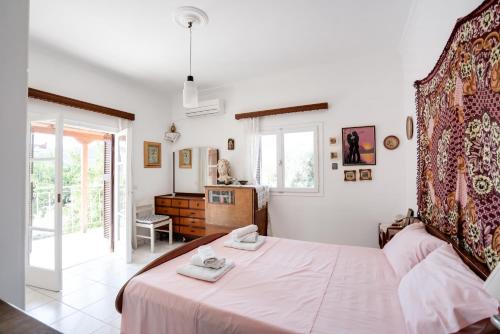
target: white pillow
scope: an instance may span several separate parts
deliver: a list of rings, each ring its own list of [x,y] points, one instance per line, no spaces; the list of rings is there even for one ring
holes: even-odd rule
[[[446,244],[446,242],[431,235],[425,230],[425,225],[421,222],[420,222],[409,225],[399,232],[387,243],[383,249],[384,254],[399,278],[401,278],[429,254],[436,249]]]
[[[483,287],[484,282],[464,264],[451,245],[447,244],[434,251],[402,278],[398,290],[400,302],[407,328],[409,333],[454,333],[493,315],[497,313],[498,302],[487,293]]]

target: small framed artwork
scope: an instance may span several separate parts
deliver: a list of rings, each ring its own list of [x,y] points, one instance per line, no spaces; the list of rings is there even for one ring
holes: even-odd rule
[[[147,168],[161,168],[161,143],[151,142],[146,142],[145,140],[144,145],[144,167]]]
[[[360,180],[372,180],[372,170],[370,169],[361,169],[359,170],[360,176]]]
[[[336,141],[336,137],[330,137],[329,139],[330,145],[332,145],[336,144],[337,140]]]
[[[229,138],[228,141],[227,146],[228,144],[228,150],[234,150],[235,146],[235,142],[233,138]]]
[[[356,181],[356,170],[345,170],[344,173],[344,181],[348,182],[352,182]]]
[[[412,116],[408,116],[406,120],[406,131],[407,139],[410,140],[413,138],[414,129],[414,125]]]
[[[399,138],[393,135],[392,135],[385,137],[383,144],[384,142],[384,147],[389,150],[395,150],[399,145]]]
[[[332,170],[337,170],[338,168],[338,163],[332,163]]]
[[[376,147],[375,126],[363,126],[359,127],[342,128],[342,144],[343,166],[369,165],[376,165]]]
[[[190,169],[192,168],[192,149],[181,149],[183,150],[179,150],[179,168]]]
[[[337,159],[338,157],[338,153],[336,152],[330,152],[330,159]]]

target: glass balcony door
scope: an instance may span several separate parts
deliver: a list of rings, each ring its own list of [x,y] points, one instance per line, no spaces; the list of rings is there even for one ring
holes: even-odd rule
[[[28,198],[27,203],[26,284],[54,291],[60,291],[62,287],[62,205],[61,201],[62,187],[62,160],[63,126],[61,115],[38,115],[30,112],[28,124]]]

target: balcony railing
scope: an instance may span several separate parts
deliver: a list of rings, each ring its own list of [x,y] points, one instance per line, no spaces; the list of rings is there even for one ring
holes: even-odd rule
[[[84,230],[80,220],[82,207],[81,198],[81,187],[77,185],[63,187],[62,198],[63,206],[63,210],[62,224],[63,234]],[[32,222],[33,226],[44,226],[46,227],[53,226],[54,216],[54,207],[56,197],[54,187],[36,187],[34,191],[32,203]],[[104,186],[100,184],[88,186],[88,217],[87,228],[103,227],[104,217],[104,206],[103,202]]]

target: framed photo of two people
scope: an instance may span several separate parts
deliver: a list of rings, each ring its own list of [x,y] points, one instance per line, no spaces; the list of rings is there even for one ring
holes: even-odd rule
[[[360,127],[356,127],[342,128],[342,143],[343,165],[347,166],[362,165],[376,165],[376,149],[375,130],[375,126],[362,126]]]

